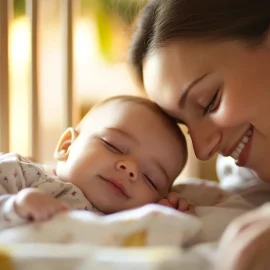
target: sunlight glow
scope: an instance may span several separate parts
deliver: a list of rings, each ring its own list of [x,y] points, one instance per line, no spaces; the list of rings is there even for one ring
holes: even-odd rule
[[[19,18],[19,19],[12,21],[11,26],[10,46],[9,50],[10,54],[10,115],[11,118],[10,129],[11,136],[10,141],[10,150],[18,152],[26,156],[29,152],[29,143],[28,141],[30,129],[30,105],[29,100],[30,92],[29,94],[30,85],[29,74],[30,52],[30,27],[28,18],[24,17]]]

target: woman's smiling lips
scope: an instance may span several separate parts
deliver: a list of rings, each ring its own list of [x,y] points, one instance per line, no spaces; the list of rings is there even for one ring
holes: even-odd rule
[[[248,160],[249,153],[250,151],[252,138],[253,132],[253,126],[251,126],[235,144],[230,149],[224,156],[230,156],[236,160],[238,166],[245,166]]]

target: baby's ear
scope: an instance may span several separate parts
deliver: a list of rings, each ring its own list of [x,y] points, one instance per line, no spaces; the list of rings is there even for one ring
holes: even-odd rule
[[[54,158],[58,161],[66,161],[68,158],[71,144],[73,143],[78,136],[80,134],[73,128],[69,128],[65,130],[65,131],[61,136],[54,152]]]

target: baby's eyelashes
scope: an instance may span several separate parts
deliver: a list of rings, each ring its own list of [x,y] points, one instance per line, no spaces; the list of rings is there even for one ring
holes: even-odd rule
[[[123,154],[123,153],[120,149],[120,148],[116,146],[112,143],[108,142],[107,140],[101,139],[103,143],[104,143],[106,148],[112,152],[116,154]]]
[[[145,182],[146,180],[149,184],[150,185],[156,190],[157,190],[157,187],[155,183],[153,183],[155,182],[150,179],[152,178],[150,178],[145,174],[143,174],[144,179],[145,177]]]

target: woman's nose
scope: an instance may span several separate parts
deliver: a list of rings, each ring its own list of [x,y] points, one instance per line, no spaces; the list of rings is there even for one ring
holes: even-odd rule
[[[220,144],[222,136],[220,131],[216,128],[210,127],[201,127],[200,129],[198,128],[193,128],[189,131],[191,138],[195,154],[197,158],[203,161],[205,161],[211,158],[215,153],[219,151]]]
[[[136,180],[138,175],[136,163],[132,161],[127,160],[125,161],[121,161],[117,162],[116,167],[117,170],[125,172],[131,180]]]

